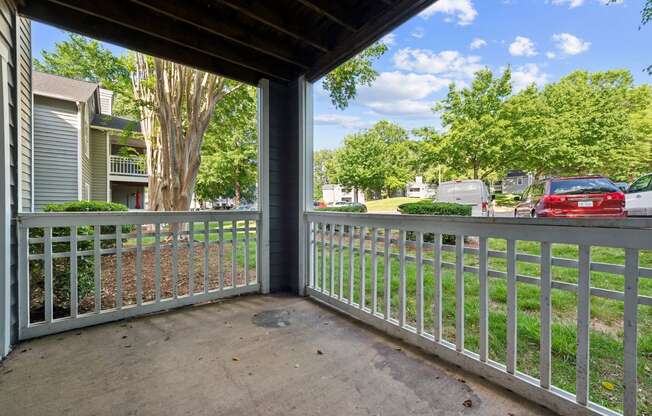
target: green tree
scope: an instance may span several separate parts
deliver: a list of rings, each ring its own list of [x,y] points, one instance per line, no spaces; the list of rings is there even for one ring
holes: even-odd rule
[[[321,200],[323,193],[323,185],[335,181],[335,150],[323,149],[318,151],[314,152],[313,159],[313,168],[314,172],[313,176],[314,180],[313,185],[314,200]]]
[[[233,198],[237,207],[242,200],[252,201],[255,197],[257,173],[257,162],[256,95],[256,90],[252,87],[243,87],[233,92],[217,103],[213,117],[207,129],[201,151],[202,158],[199,170],[195,191],[198,198],[204,201],[214,200],[221,197]]]
[[[41,59],[34,58],[34,69],[38,71],[86,81],[98,83],[103,87],[114,92],[114,114],[119,115],[129,116],[136,118],[138,114],[133,98],[132,88],[131,84],[129,59],[126,55],[120,57],[116,56],[107,48],[97,41],[77,34],[68,33],[68,37],[63,41],[55,43],[53,52],[41,51]]]
[[[339,109],[345,109],[351,100],[355,98],[357,94],[357,89],[361,86],[370,86],[379,74],[373,67],[373,62],[381,57],[388,49],[387,45],[381,42],[377,42],[335,69],[326,75],[323,80],[323,87],[329,94],[333,105]]]
[[[454,83],[450,85],[447,97],[436,104],[433,110],[441,112],[442,124],[447,130],[439,147],[439,154],[445,157],[447,164],[472,173],[473,179],[484,179],[502,169],[511,156],[508,137],[506,131],[507,122],[504,118],[504,108],[505,102],[512,92],[511,71],[508,67],[500,77],[495,77],[489,69],[484,69],[477,72],[471,86],[458,90]]]
[[[337,150],[335,157],[335,178],[339,184],[354,190],[354,201],[357,202],[357,193],[359,189],[366,192],[378,192],[384,187],[385,181],[385,160],[387,145],[376,135],[371,135],[364,132],[349,135],[345,138],[343,147]]]
[[[405,189],[407,182],[413,179],[414,174],[413,170],[414,150],[412,144],[409,139],[408,133],[405,129],[398,125],[382,119],[365,132],[366,136],[374,135],[386,145],[386,153],[383,160],[384,170],[383,188],[387,197],[390,197],[395,191]]]

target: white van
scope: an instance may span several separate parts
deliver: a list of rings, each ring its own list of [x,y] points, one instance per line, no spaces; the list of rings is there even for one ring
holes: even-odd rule
[[[627,216],[652,216],[652,172],[641,177],[632,183],[627,190],[625,196],[626,201],[625,208]]]
[[[472,205],[472,216],[493,216],[494,214],[492,203],[492,199],[487,187],[482,180],[456,180],[454,181],[442,182],[437,189],[436,201],[443,202],[456,203],[466,205]]]

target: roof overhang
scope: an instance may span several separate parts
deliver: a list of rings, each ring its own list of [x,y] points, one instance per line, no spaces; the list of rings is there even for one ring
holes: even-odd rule
[[[285,82],[293,80],[303,75],[310,81],[315,81],[353,56],[405,21],[437,0],[281,0],[267,1],[245,0],[125,0],[107,1],[85,0],[19,0],[19,13],[29,18],[145,53],[174,61],[255,85],[262,78]]]

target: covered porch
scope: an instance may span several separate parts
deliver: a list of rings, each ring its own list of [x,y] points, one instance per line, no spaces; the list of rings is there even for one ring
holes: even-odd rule
[[[130,0],[121,9],[110,3],[81,0],[18,1],[1,4],[6,23],[31,18],[258,86],[258,212],[225,212],[25,213],[21,208],[17,156],[19,141],[16,126],[6,120],[19,92],[8,80],[6,71],[20,72],[11,38],[2,65],[5,152],[0,231],[3,237],[0,325],[0,405],[11,415],[52,413],[61,414],[340,414],[617,415],[636,415],[649,382],[639,361],[641,349],[637,343],[640,308],[652,307],[647,278],[652,278],[648,256],[652,247],[651,220],[529,220],[323,213],[312,211],[312,83],[435,1],[431,0],[349,0],[342,2],[311,0],[267,2],[229,1],[165,2]],[[619,361],[619,409],[612,410],[593,400],[598,381],[591,369],[591,304],[597,300],[617,303],[623,342],[614,356]],[[576,369],[559,384],[553,355],[554,299],[560,292],[573,300],[575,338],[567,356]],[[620,249],[618,260],[610,263],[592,255],[602,246]],[[560,244],[574,246],[574,258],[558,257],[553,248]],[[502,304],[491,302],[490,290],[499,281]],[[518,323],[529,318],[538,324],[525,335]],[[530,310],[520,313],[521,292],[529,294]],[[522,366],[523,353],[535,358],[535,365]],[[598,283],[592,281],[593,272],[610,275]]]

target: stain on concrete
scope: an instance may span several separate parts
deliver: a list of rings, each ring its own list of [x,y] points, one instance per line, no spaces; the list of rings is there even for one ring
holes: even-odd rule
[[[277,309],[271,310],[263,311],[254,315],[252,322],[257,326],[267,328],[281,328],[285,327],[290,326],[290,311],[287,309]]]
[[[468,383],[459,381],[454,375],[432,365],[427,361],[417,356],[408,355],[402,348],[394,348],[382,342],[372,344],[377,353],[373,366],[378,370],[387,372],[392,379],[402,384],[416,395],[421,400],[427,402],[432,409],[472,414],[482,409],[482,399],[476,394]],[[463,402],[472,403],[472,408],[465,406]]]

